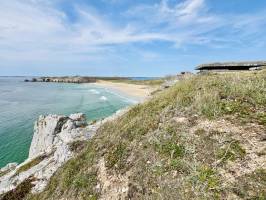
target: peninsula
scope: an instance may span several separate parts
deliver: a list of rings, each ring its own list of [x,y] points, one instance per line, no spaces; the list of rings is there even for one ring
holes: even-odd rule
[[[33,78],[29,80],[30,79],[26,79],[23,81],[28,82],[46,82],[63,83],[93,83],[97,81],[98,80],[121,80],[130,79],[126,77],[102,77],[78,76],[59,76],[57,77],[43,77]]]

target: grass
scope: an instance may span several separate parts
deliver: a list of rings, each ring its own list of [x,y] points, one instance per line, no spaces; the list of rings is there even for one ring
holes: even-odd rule
[[[114,80],[107,80],[115,83],[123,83],[134,84],[141,85],[156,86],[160,85],[164,83],[165,79],[161,78],[160,79],[148,80],[132,80],[128,79]]]
[[[15,169],[16,166],[15,166],[13,167],[12,167],[9,169],[2,171],[0,171],[0,177],[1,177],[7,174],[11,171]]]
[[[159,152],[168,156],[174,159],[181,157],[183,157],[185,153],[185,147],[181,145],[176,144],[175,142],[170,142],[169,140],[169,142],[162,144],[160,144],[156,145]]]
[[[1,172],[3,171],[0,172],[0,177],[4,176],[5,175],[9,172],[11,171],[8,170],[6,171]]]
[[[85,148],[86,144],[86,143],[87,142],[83,141],[77,140],[79,141],[75,141],[69,144],[69,146],[70,150],[77,153],[81,151]]]
[[[237,73],[218,75],[213,74],[196,76],[185,80],[179,81],[176,85],[156,94],[151,100],[135,106],[117,120],[108,122],[101,126],[96,135],[87,144],[83,151],[76,157],[67,162],[52,178],[46,190],[41,194],[30,196],[29,199],[92,199],[98,199],[104,191],[97,187],[100,183],[98,177],[98,161],[104,158],[107,171],[110,176],[120,177],[129,172],[128,185],[129,189],[127,198],[134,199],[183,199],[225,199],[231,195],[238,193],[233,189],[235,185],[225,187],[226,181],[220,173],[220,170],[227,170],[228,162],[234,163],[245,158],[246,154],[244,142],[234,139],[234,133],[224,133],[217,130],[207,130],[203,128],[194,129],[199,120],[224,120],[237,125],[244,125],[249,123],[265,125],[266,85],[266,71],[253,73]],[[242,183],[244,188],[248,187],[251,191],[255,192],[253,196],[263,196],[264,177],[264,173],[259,172],[259,178],[254,178],[254,187],[249,185],[249,181],[241,180],[249,180],[250,176],[240,178],[236,177],[236,183]],[[188,118],[188,123],[175,123],[172,119],[177,116]],[[242,188],[238,195],[244,198],[250,194],[242,193]],[[254,189],[256,185],[261,188],[262,192],[256,193]],[[221,160],[221,165],[214,164]]]
[[[95,188],[97,184],[97,167],[98,166],[94,165],[96,158],[97,160],[95,149],[95,145],[92,144],[92,141],[89,141],[85,148],[78,156],[74,159],[69,160],[64,166],[64,167],[59,169],[56,174],[59,176],[53,176],[50,181],[49,185],[43,193],[39,195],[29,195],[27,199],[33,199],[37,200],[42,199],[60,199],[60,197],[64,195],[73,196],[73,197],[79,195],[80,199],[97,199],[98,195],[98,191]]]
[[[236,141],[234,140],[227,143],[229,144],[225,146],[227,147],[220,148],[217,153],[217,156],[219,160],[223,163],[229,160],[234,161],[238,158],[242,158],[241,159],[245,157],[246,153],[245,149],[240,145],[239,141]]]
[[[219,188],[220,184],[219,182],[219,178],[217,172],[215,170],[208,166],[202,166],[198,171],[198,173],[196,177],[195,176],[194,181],[196,181],[200,182],[200,185],[202,185],[203,188],[204,186],[203,190],[214,190]]]
[[[236,184],[234,185],[233,190],[235,194],[241,198],[248,199],[265,200],[266,198],[266,170],[264,169],[258,169],[253,172],[249,174],[243,175],[245,176],[240,177]]]
[[[106,166],[107,168],[111,168],[115,167],[119,169],[122,169],[125,162],[124,159],[126,158],[128,153],[126,148],[128,147],[124,144],[123,143],[119,143],[118,145],[114,147],[114,149],[107,153],[105,158],[106,162]]]
[[[38,164],[48,156],[46,155],[42,155],[37,157],[36,158],[22,166],[18,168],[15,174],[16,175],[17,175],[25,171],[26,171],[34,166],[36,166]]]
[[[0,199],[3,200],[16,200],[23,199],[27,196],[34,185],[32,183],[34,180],[35,179],[31,177],[25,180],[21,183],[14,189],[6,193],[2,196],[0,196]]]

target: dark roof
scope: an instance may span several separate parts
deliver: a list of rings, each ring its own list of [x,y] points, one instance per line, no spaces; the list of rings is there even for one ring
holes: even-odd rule
[[[266,66],[266,61],[258,61],[256,62],[225,62],[221,63],[221,62],[205,64],[199,65],[200,66],[196,67],[196,70],[200,70],[209,69],[209,70],[216,69],[237,69],[247,69],[255,67],[259,67]]]

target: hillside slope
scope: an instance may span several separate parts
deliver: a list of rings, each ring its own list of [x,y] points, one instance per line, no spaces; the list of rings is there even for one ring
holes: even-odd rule
[[[28,195],[26,199],[139,199],[266,199],[266,193],[266,71],[244,73],[199,75],[185,80],[179,81],[175,86],[155,94],[151,100],[136,106],[117,120],[105,124],[99,129],[97,134],[78,155],[67,163],[53,176],[48,187],[43,193],[36,195]],[[20,192],[30,186],[30,182],[20,186]]]

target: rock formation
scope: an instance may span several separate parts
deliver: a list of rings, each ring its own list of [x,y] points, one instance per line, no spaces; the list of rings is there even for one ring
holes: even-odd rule
[[[85,115],[80,113],[69,115],[71,116],[56,115],[40,116],[36,123],[35,123],[33,139],[31,144],[28,159],[19,165],[15,163],[11,163],[0,170],[0,196],[5,193],[13,189],[25,180],[34,178],[33,187],[31,191],[34,193],[43,191],[49,180],[59,167],[63,165],[68,160],[73,157],[74,153],[71,149],[71,144],[76,141],[83,141],[89,139],[94,135],[101,124],[118,117],[128,110],[124,110],[118,112],[114,115],[103,120],[99,121],[92,125],[87,125]]]
[[[18,184],[30,177],[35,177],[33,192],[41,191],[46,185],[49,179],[53,174],[61,165],[72,157],[73,153],[68,145],[75,141],[88,139],[92,133],[89,129],[86,129],[86,117],[82,114],[79,113],[71,115],[68,117],[60,115],[56,115],[40,116],[34,127],[34,134],[30,148],[28,159],[17,167],[13,164],[9,164],[0,171],[6,171],[13,168],[14,169],[0,178],[0,194],[14,188]],[[37,165],[31,166],[33,162]],[[25,167],[30,165],[29,169]],[[39,159],[39,162],[35,161]],[[25,171],[20,169],[25,169]]]

